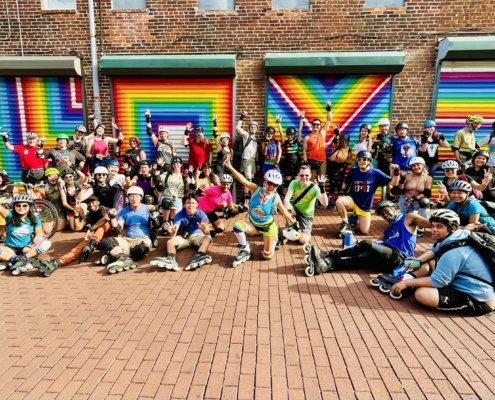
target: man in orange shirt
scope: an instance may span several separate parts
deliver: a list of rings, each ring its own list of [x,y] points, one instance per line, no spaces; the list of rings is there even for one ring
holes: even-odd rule
[[[312,122],[312,132],[303,139],[303,163],[307,163],[311,168],[311,181],[315,180],[318,175],[326,175],[326,153],[325,146],[326,134],[331,124],[332,119],[331,104],[329,101],[325,105],[327,112],[327,119],[325,125],[321,129],[321,121],[315,118]]]

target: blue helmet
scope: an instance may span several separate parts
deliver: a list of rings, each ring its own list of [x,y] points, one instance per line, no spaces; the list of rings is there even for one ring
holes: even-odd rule
[[[436,124],[434,120],[426,120],[424,124],[424,128],[435,127],[436,127]]]
[[[107,162],[107,166],[110,166],[114,165],[120,167],[120,165],[119,161],[115,159],[112,159]]]

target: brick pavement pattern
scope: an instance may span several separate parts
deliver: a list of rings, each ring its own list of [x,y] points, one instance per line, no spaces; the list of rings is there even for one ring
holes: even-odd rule
[[[431,312],[411,299],[396,302],[369,286],[371,270],[330,273],[311,278],[303,276],[303,252],[300,246],[292,244],[281,247],[270,262],[260,260],[261,238],[250,238],[255,254],[254,260],[233,269],[231,263],[237,250],[231,229],[234,220],[229,220],[227,233],[217,237],[212,247],[213,263],[193,272],[171,272],[150,267],[149,260],[164,250],[165,238],[160,239],[161,246],[149,255],[137,270],[111,275],[102,267],[94,266],[95,253],[88,263],[65,266],[46,279],[35,270],[15,277],[3,271],[0,282],[0,398],[21,399],[118,399],[184,399],[215,398],[230,399],[409,398],[414,399],[495,398],[495,361],[494,318],[475,318]],[[334,237],[339,225],[334,212],[318,210],[314,233],[316,243],[328,249],[341,244]],[[82,233],[57,233],[51,256],[61,255],[81,240]],[[374,217],[371,237],[378,238],[386,224]],[[182,269],[194,254],[192,249],[178,252]],[[428,233],[417,248],[425,249],[432,240]]]

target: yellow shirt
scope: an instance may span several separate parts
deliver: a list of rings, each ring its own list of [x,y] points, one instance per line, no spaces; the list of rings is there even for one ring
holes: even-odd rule
[[[454,139],[453,147],[458,149],[462,152],[473,152],[477,150],[475,146],[476,142],[475,134],[469,131],[468,126],[456,132]]]

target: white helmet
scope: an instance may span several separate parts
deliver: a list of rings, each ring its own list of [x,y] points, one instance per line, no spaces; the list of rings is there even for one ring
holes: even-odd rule
[[[144,192],[142,188],[138,186],[131,186],[127,191],[127,196],[129,196],[133,194],[135,194],[140,195],[143,199],[144,195]]]
[[[442,168],[445,169],[458,169],[459,167],[459,165],[457,161],[453,160],[448,160],[442,163]]]
[[[161,125],[158,128],[158,132],[161,133],[159,132],[164,132],[169,133],[169,129],[165,126]]]
[[[378,125],[378,126],[385,125],[390,125],[390,122],[388,118],[383,118],[379,120]]]
[[[288,240],[293,241],[297,241],[300,239],[301,235],[302,234],[293,227],[291,226],[284,229],[283,228],[282,235]]]
[[[230,135],[227,133],[225,132],[221,134],[220,137],[220,141],[224,139],[229,139],[230,141]]]
[[[95,176],[97,174],[105,174],[109,175],[109,172],[107,168],[102,166],[98,166],[100,167],[95,168],[94,172]]]
[[[422,164],[424,167],[425,163],[425,160],[421,157],[414,157],[410,159],[409,163],[409,167],[410,167],[414,164]]]
[[[283,179],[281,173],[275,170],[268,170],[264,175],[264,179],[267,181],[272,183],[276,185],[281,185],[283,181]]]
[[[449,226],[453,225],[458,226],[460,225],[460,219],[458,215],[458,214],[451,210],[447,209],[442,209],[438,210],[435,210],[431,215],[429,219],[430,222],[437,220],[439,220]]]
[[[233,178],[232,176],[227,174],[223,174],[221,179],[220,180],[221,183],[233,183]]]

